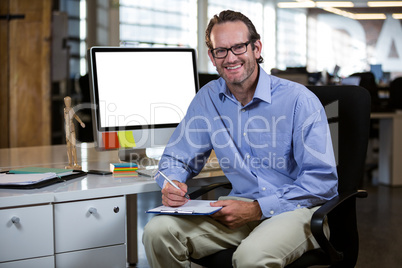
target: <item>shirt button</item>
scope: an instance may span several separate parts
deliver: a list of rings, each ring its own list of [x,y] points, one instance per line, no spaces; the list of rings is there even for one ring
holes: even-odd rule
[[[274,213],[274,211],[272,210],[269,212],[272,216]]]
[[[266,187],[263,187],[261,188],[263,192],[264,191],[266,190]]]
[[[300,208],[301,207],[299,203],[297,206],[297,208]]]
[[[243,136],[246,136],[247,135],[245,131],[243,134]]]
[[[246,110],[245,109],[241,109],[241,112],[245,112]]]
[[[250,157],[250,153],[249,155],[248,153],[246,157],[249,159],[250,159],[251,155]]]

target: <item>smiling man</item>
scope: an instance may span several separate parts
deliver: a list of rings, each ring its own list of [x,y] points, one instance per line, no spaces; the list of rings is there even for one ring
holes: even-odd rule
[[[158,168],[181,188],[177,190],[159,176],[155,178],[162,189],[162,204],[169,206],[181,206],[188,201],[184,196],[187,191],[186,181],[199,173],[213,148],[225,174],[232,184],[232,190],[228,197],[212,202],[210,206],[223,206],[221,210],[210,216],[156,216],[145,226],[143,240],[149,264],[153,267],[190,267],[189,258],[201,258],[227,248],[237,247],[232,259],[233,267],[283,267],[292,262],[305,252],[318,247],[309,227],[312,214],[318,209],[321,204],[337,195],[337,179],[336,168],[325,111],[317,97],[302,85],[268,75],[259,65],[263,60],[261,56],[262,45],[260,37],[251,21],[240,12],[224,11],[211,19],[206,31],[206,43],[209,49],[208,54],[221,77],[205,85],[198,93],[192,102],[183,121],[178,126],[165,150]]]

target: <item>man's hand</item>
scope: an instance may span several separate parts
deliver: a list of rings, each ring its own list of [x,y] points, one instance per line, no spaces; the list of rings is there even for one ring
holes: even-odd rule
[[[235,229],[242,226],[248,222],[258,220],[260,220],[262,213],[261,209],[257,201],[253,202],[240,201],[236,200],[221,200],[210,204],[214,207],[220,206],[224,207],[219,211],[210,216],[225,225],[231,229]]]
[[[181,206],[188,202],[188,198],[184,197],[187,192],[187,185],[184,183],[179,182],[175,180],[172,181],[182,190],[177,189],[170,184],[171,183],[166,183],[164,188],[162,190],[162,201],[163,205],[172,207],[176,207]]]

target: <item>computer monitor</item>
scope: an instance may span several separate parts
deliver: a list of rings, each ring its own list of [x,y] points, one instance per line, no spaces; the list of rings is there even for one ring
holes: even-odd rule
[[[196,51],[191,48],[156,48],[114,47],[92,47],[88,52],[91,95],[91,101],[94,105],[92,113],[95,147],[99,150],[107,150],[118,149],[120,158],[124,160],[132,160],[142,154],[145,148],[164,147],[167,143],[176,126],[180,123],[184,116],[190,103],[196,94],[198,87],[198,79],[196,57]]]
[[[359,86],[361,79],[361,77],[357,76],[351,76],[344,78],[341,80],[341,84],[344,85],[352,85]]]

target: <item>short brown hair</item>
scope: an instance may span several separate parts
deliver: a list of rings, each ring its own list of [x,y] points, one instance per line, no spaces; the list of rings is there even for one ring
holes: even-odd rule
[[[251,42],[251,46],[254,51],[255,47],[254,42],[260,40],[260,36],[257,32],[255,27],[251,21],[248,17],[239,12],[234,11],[230,10],[226,10],[219,13],[219,15],[215,15],[210,21],[207,27],[205,34],[205,40],[207,47],[211,50],[213,49],[212,42],[210,38],[211,32],[213,27],[217,24],[221,24],[225,22],[232,21],[230,22],[240,21],[244,23],[247,27],[249,31],[249,39]],[[263,59],[261,56],[257,59],[257,63],[263,63]]]

